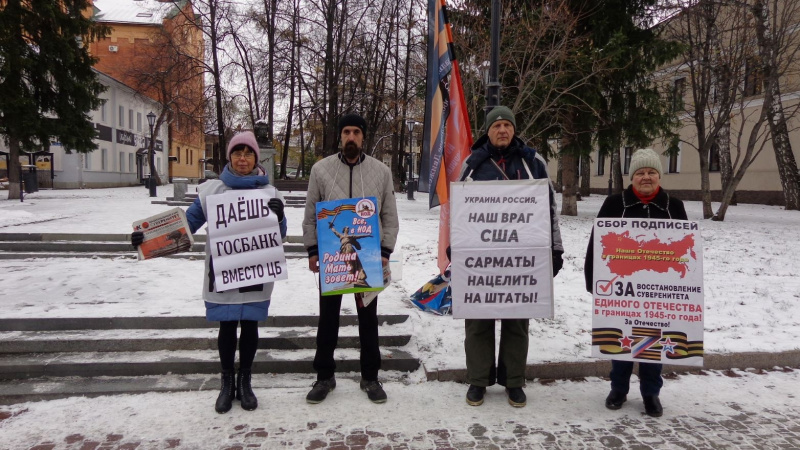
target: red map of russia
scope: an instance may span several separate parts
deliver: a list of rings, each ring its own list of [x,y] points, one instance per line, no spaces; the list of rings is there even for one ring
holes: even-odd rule
[[[671,269],[679,273],[681,278],[684,278],[688,270],[688,254],[693,260],[697,259],[694,249],[694,235],[690,234],[675,242],[664,243],[657,239],[639,241],[629,235],[629,231],[620,234],[610,233],[601,237],[602,257],[612,273],[621,276],[628,276],[640,271],[652,271],[658,273],[666,273]]]

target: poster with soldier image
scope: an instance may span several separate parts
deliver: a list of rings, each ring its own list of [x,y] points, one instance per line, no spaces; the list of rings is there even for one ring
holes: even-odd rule
[[[451,184],[451,278],[453,311],[453,318],[478,319],[553,318],[553,300],[549,190],[549,179],[522,180],[457,182]]]
[[[384,288],[384,281],[380,243],[380,234],[377,210],[377,199],[373,197],[344,199],[317,203],[316,207],[320,273],[320,290],[323,295],[335,295],[349,293],[380,291]]]

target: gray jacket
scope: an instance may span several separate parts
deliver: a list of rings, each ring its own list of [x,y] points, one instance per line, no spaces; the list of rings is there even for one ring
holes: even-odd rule
[[[351,165],[344,160],[340,152],[315,162],[310,174],[303,225],[303,237],[304,245],[310,256],[318,256],[317,237],[316,203],[320,201],[326,201],[373,196],[377,198],[380,224],[381,251],[383,256],[388,258],[394,249],[399,229],[399,223],[391,173],[387,166],[375,158],[362,154],[358,162]]]

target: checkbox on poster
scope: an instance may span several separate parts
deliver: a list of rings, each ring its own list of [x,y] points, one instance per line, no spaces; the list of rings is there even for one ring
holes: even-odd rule
[[[595,294],[599,296],[610,296],[613,291],[613,284],[614,280],[598,280],[596,283]]]

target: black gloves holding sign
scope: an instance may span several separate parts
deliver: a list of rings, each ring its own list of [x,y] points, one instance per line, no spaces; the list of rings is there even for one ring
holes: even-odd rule
[[[277,216],[279,222],[283,221],[284,217],[284,205],[281,200],[277,198],[273,198],[268,201],[268,206]]]
[[[552,263],[553,277],[555,277],[563,266],[563,261],[562,254],[563,256],[563,251],[556,250],[552,250]]]
[[[142,244],[142,243],[144,239],[144,235],[142,231],[136,231],[131,234],[131,244],[135,249]]]

